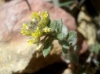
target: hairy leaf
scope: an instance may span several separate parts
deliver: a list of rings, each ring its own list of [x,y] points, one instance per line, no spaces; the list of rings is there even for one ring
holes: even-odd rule
[[[62,26],[62,31],[61,31],[66,37],[68,35],[68,31],[67,26],[63,25]]]
[[[57,26],[57,21],[53,20],[53,22],[52,20],[50,24],[51,32],[54,32]]]
[[[69,55],[71,62],[75,63],[76,65],[78,62],[78,55],[76,53],[72,52],[70,52]]]
[[[62,47],[62,52],[66,54],[68,52],[69,46],[68,42],[65,40],[61,40],[63,41],[59,41],[59,42]]]
[[[77,33],[75,31],[71,31],[69,32],[67,37],[70,44],[75,45],[77,42]]]
[[[62,19],[58,19],[57,22],[57,26],[58,32],[61,32],[62,31],[62,27],[63,23],[62,24]]]
[[[63,40],[65,37],[66,36],[62,33],[58,33],[57,36],[58,41],[59,40]]]
[[[96,45],[91,46],[91,50],[89,50],[95,53],[98,54],[100,50],[100,45],[98,44],[94,44]]]
[[[43,49],[43,53],[42,51],[44,57],[46,57],[50,52],[52,44],[51,46],[52,43],[52,40],[51,39],[47,39],[46,42],[46,44]]]

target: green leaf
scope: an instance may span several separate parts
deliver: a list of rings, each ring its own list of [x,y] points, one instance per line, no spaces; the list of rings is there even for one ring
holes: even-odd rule
[[[53,22],[52,20],[50,24],[51,32],[54,32],[57,26],[57,21],[53,20]]]
[[[62,33],[58,33],[57,36],[58,41],[59,40],[63,40],[65,37],[66,36]]]
[[[92,59],[93,63],[98,67],[99,67],[99,61],[96,59]]]
[[[68,52],[68,50],[64,48],[62,48],[62,52],[65,54],[69,53]]]
[[[100,50],[100,45],[98,44],[96,44],[92,46],[90,51],[92,51],[96,54],[98,54]]]
[[[69,49],[69,45],[67,41],[65,40],[61,40],[63,41],[59,41],[59,42],[63,48],[68,49]]]
[[[52,40],[48,38],[46,41],[46,44],[43,49],[43,53],[42,51],[44,57],[46,57],[50,52],[52,44]]]
[[[69,46],[68,42],[65,40],[61,40],[63,41],[59,41],[59,42],[62,47],[62,52],[65,54],[68,52]]]
[[[74,52],[78,52],[78,46],[76,44],[74,47],[73,45]]]
[[[75,45],[77,42],[77,33],[75,31],[71,31],[69,32],[67,37],[70,44]]]
[[[62,19],[58,19],[57,22],[57,26],[58,32],[61,32],[62,31],[62,27],[63,23],[62,24]]]
[[[70,61],[74,63],[75,64],[77,64],[79,60],[78,59],[78,55],[76,53],[72,52],[70,52],[69,55]]]
[[[71,40],[77,36],[76,32],[74,31],[70,31],[68,35],[68,40]]]
[[[66,37],[68,35],[68,31],[67,26],[63,25],[62,26],[62,31],[61,31]]]

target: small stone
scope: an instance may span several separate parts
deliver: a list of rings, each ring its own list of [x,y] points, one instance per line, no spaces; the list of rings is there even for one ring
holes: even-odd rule
[[[71,69],[68,69],[64,70],[65,71],[61,74],[73,74]]]

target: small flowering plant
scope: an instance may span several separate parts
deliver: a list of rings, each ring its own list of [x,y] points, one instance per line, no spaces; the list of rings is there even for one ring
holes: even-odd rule
[[[76,64],[77,62],[78,64],[78,57],[76,51],[77,53],[77,45],[76,47],[77,39],[77,35],[75,31],[72,31],[68,32],[68,30],[66,26],[64,25],[63,24],[61,19],[55,20],[50,20],[49,15],[50,14],[46,11],[42,12],[44,13],[37,12],[39,13],[35,12],[32,12],[31,17],[31,19],[29,23],[23,23],[21,30],[22,35],[25,35],[30,37],[28,41],[29,44],[36,44],[37,46],[37,50],[42,50],[43,56],[45,57],[49,54],[52,47],[52,44],[53,40],[58,40],[59,43],[62,47],[62,53],[66,58],[66,54],[68,56],[67,58],[72,62]]]

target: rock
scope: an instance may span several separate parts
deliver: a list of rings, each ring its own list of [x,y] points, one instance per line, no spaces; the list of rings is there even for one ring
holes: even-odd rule
[[[72,69],[67,68],[69,69],[65,69],[65,71],[61,74],[72,74],[74,73],[70,70]]]
[[[4,0],[0,0],[0,8],[4,3],[5,1]]]
[[[57,19],[62,18],[64,24],[67,25],[68,29],[71,30],[76,30],[75,20],[74,19],[71,15],[67,13],[63,10],[57,7],[56,7],[49,3],[45,2],[42,0],[13,0],[9,2],[4,4],[0,9],[0,74],[12,74],[12,72],[21,72],[21,74],[24,73],[30,73],[35,72],[41,68],[42,68],[48,65],[60,60],[61,47],[60,46],[56,40],[54,43],[54,47],[50,54],[45,58],[40,54],[42,53],[36,52],[35,45],[29,45],[27,42],[28,37],[22,36],[20,33],[20,29],[22,25],[21,25],[22,23],[30,20],[30,15],[32,11],[37,11],[35,12],[41,11],[42,13],[45,9],[46,10],[50,13],[50,17],[53,21],[53,19]]]
[[[78,21],[79,25],[78,30],[87,40],[87,44],[90,46],[95,44],[97,42],[96,39],[96,29],[94,23],[92,21],[91,17],[84,12],[81,11],[79,15]],[[85,11],[86,11],[86,10],[85,9]]]

